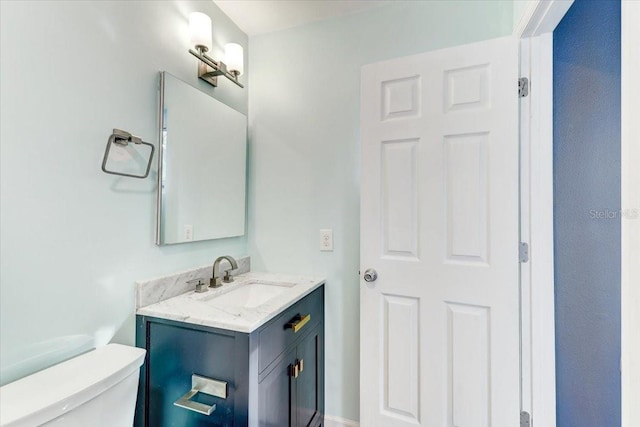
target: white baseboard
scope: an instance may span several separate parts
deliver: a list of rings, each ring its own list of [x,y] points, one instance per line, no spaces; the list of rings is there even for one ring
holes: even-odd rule
[[[360,423],[355,421],[344,419],[339,417],[328,415],[324,415],[324,427],[359,427]]]

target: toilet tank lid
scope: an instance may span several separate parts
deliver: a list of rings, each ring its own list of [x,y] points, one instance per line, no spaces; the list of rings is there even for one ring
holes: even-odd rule
[[[38,425],[51,420],[85,403],[121,381],[143,365],[146,350],[117,344],[109,344],[1,387],[0,388],[0,427],[8,427],[16,423],[32,425]]]

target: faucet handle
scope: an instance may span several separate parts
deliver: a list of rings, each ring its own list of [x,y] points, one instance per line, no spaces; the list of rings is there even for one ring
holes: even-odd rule
[[[233,275],[231,274],[231,270],[227,270],[223,279],[223,282],[226,283],[230,283],[234,281]]]
[[[212,277],[210,280],[209,288],[217,288],[222,286],[222,283],[220,278],[218,277]]]
[[[187,281],[187,285],[188,284],[192,286],[195,285],[195,292],[198,293],[202,293],[208,291],[207,287],[202,278],[198,278]]]

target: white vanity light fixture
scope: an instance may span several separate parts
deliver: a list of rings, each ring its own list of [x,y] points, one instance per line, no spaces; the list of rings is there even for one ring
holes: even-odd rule
[[[225,62],[229,71],[233,74],[237,76],[243,74],[243,50],[242,46],[236,43],[229,43],[225,45]]]
[[[217,87],[217,77],[222,75],[240,87],[244,87],[238,80],[238,76],[243,73],[243,47],[235,43],[230,43],[225,46],[225,57],[224,61],[216,61],[205,53],[210,50],[212,45],[211,28],[211,20],[209,16],[200,12],[193,12],[189,18],[189,22],[191,42],[195,49],[188,49],[192,55],[199,59],[198,66],[198,77],[203,80],[212,85]]]
[[[189,19],[189,23],[190,39],[193,46],[197,49],[206,52],[210,50],[212,45],[212,22],[209,16],[200,12],[195,12],[190,14]]]

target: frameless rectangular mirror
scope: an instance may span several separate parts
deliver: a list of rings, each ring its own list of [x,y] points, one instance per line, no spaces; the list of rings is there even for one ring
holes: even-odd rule
[[[247,132],[247,116],[237,111],[166,72],[160,72],[160,108],[159,115],[160,129],[156,244],[162,245],[239,236],[245,233],[246,140]]]

